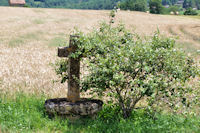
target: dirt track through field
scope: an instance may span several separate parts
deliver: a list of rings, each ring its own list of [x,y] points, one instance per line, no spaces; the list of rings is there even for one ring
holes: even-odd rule
[[[54,63],[57,58],[57,52],[56,47],[60,45],[66,45],[69,35],[72,33],[74,26],[85,32],[92,30],[94,26],[98,26],[98,23],[103,20],[109,21],[109,11],[79,10],[55,9],[18,8],[6,7],[0,7],[0,91],[9,91],[14,93],[17,91],[23,91],[33,93],[45,93],[52,97],[61,97],[66,96],[66,84],[61,85],[59,82],[54,82],[58,79],[50,63]],[[179,16],[155,15],[138,12],[118,11],[116,18],[116,22],[123,22],[131,30],[142,35],[152,35],[158,28],[163,35],[172,36],[177,35],[181,38],[177,42],[185,44],[181,47],[192,49],[193,52],[200,49],[200,19],[196,19]]]

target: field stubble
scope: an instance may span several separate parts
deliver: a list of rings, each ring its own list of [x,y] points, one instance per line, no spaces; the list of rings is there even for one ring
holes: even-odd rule
[[[72,32],[74,27],[78,27],[81,31],[87,32],[94,28],[93,27],[98,25],[98,22],[104,20],[108,21],[108,17],[109,11],[79,10],[55,9],[45,9],[23,8],[0,7],[0,60],[0,91],[14,93],[17,91],[22,91],[30,93],[44,93],[49,96],[54,97],[62,97],[66,96],[67,86],[66,84],[62,84],[53,81],[59,80],[55,73],[53,68],[50,64],[55,62],[57,58],[57,51],[56,47],[62,45],[66,45],[69,36]],[[200,38],[200,20],[191,18],[174,16],[160,15],[155,15],[137,12],[121,11],[117,13],[116,20],[117,24],[121,21],[126,24],[127,28],[143,36],[144,35],[151,36],[159,28],[162,35],[171,36],[177,35],[179,38],[178,42],[182,48],[188,49],[193,49],[193,51],[200,49],[200,41],[194,38]]]

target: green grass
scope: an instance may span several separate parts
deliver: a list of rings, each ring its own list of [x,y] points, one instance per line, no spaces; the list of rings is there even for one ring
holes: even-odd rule
[[[149,115],[143,110],[138,110],[133,113],[130,119],[125,120],[110,106],[104,106],[103,110],[99,114],[99,115],[95,120],[87,118],[78,120],[73,122],[69,122],[68,120],[63,120],[58,118],[50,119],[46,115],[44,110],[44,106],[45,96],[27,95],[17,94],[15,98],[4,95],[0,95],[0,132],[18,132],[22,133],[33,132],[60,132],[81,133],[79,132],[86,133],[127,133],[134,132],[132,133],[139,132],[151,133],[164,132],[192,132],[196,133],[200,132],[200,117],[193,117],[191,116],[185,117],[177,115],[168,115],[156,114],[153,118]]]
[[[61,36],[57,36],[59,37],[56,37],[50,40],[48,44],[50,47],[55,47],[62,46],[66,46],[67,45],[67,41],[65,37]]]
[[[31,41],[29,40],[36,40],[40,39],[40,37],[43,33],[39,31],[38,32],[28,33],[22,36],[23,38],[23,39]]]
[[[14,47],[22,45],[25,43],[23,39],[21,38],[13,38],[15,39],[11,39],[8,44],[10,47]]]
[[[35,19],[31,22],[33,22],[33,24],[44,24],[46,22],[42,19]]]
[[[19,36],[11,39],[8,43],[9,46],[11,47],[15,47],[23,45],[31,41],[36,40],[40,40],[43,35],[43,32],[37,31],[35,32],[29,33],[22,35]]]

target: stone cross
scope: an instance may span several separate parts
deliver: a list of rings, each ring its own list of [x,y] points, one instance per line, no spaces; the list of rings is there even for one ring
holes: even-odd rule
[[[69,57],[68,62],[69,60],[68,75],[68,92],[67,97],[69,101],[74,103],[75,102],[79,100],[80,100],[80,92],[79,87],[80,71],[80,57],[76,58]],[[74,53],[77,49],[78,48],[76,39],[80,37],[79,36],[71,35],[70,34],[70,38],[69,47],[59,47],[58,50],[58,56],[61,57],[67,57],[72,53]]]

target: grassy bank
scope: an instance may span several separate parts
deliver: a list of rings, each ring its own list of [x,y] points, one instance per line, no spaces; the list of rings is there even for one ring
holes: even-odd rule
[[[119,116],[113,108],[108,106],[104,106],[103,110],[95,120],[85,118],[80,120],[74,121],[73,123],[66,120],[62,120],[57,118],[53,119],[49,119],[46,115],[44,111],[44,106],[45,96],[35,96],[33,95],[31,96],[19,94],[14,98],[3,96],[0,97],[0,130],[3,132],[84,132],[82,133],[89,132],[104,132],[109,133],[126,132],[200,132],[200,117],[196,117],[188,116],[187,117],[175,115],[169,115],[157,114],[156,113],[154,117],[150,117],[144,110],[138,110],[133,113],[131,119],[125,120]]]

